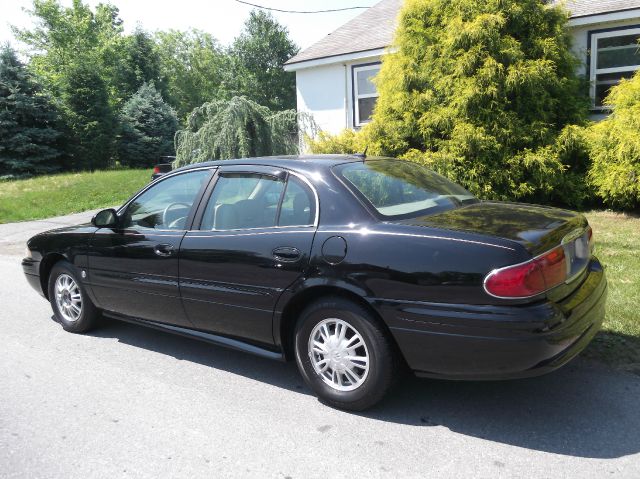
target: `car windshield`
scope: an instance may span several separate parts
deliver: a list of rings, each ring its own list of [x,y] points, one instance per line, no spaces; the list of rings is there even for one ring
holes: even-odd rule
[[[452,209],[478,201],[473,195],[462,187],[421,165],[407,161],[388,159],[373,159],[367,161],[342,164],[335,167],[335,171],[356,194],[371,204],[380,215],[390,218],[407,218],[432,214]]]

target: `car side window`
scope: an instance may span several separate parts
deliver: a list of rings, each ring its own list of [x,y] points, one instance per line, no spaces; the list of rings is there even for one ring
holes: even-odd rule
[[[315,203],[313,194],[303,182],[294,176],[289,176],[280,211],[278,226],[304,226],[313,224],[315,216]]]
[[[209,170],[199,170],[177,175],[164,179],[144,192],[129,204],[123,218],[122,224],[124,228],[138,227],[167,230],[178,230],[185,229],[187,216],[204,182],[209,176]]]
[[[276,218],[279,204],[284,188],[283,180],[267,175],[242,173],[222,173],[218,179],[203,215],[201,230],[228,230],[272,227],[276,225]]]

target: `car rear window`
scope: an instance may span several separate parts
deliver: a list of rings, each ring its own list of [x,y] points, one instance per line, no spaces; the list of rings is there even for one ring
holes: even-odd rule
[[[333,167],[336,173],[356,195],[365,200],[382,216],[388,218],[407,218],[432,214],[452,209],[478,201],[473,195],[462,187],[421,165],[406,161],[387,159],[372,160],[360,162],[346,163]]]

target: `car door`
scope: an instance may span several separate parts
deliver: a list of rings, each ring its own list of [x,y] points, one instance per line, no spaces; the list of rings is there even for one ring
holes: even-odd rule
[[[181,241],[192,221],[197,204],[213,174],[212,169],[196,169],[165,177],[144,190],[118,212],[118,226],[114,228],[102,228],[97,230],[92,239],[89,251],[89,280],[99,306],[108,311],[143,319],[185,326],[191,326],[184,312],[179,292],[178,277],[178,254]]]
[[[318,202],[316,193],[304,179],[285,171],[267,167],[221,167],[206,201],[202,201],[198,215],[199,229],[187,232],[180,248],[180,286],[185,309],[189,318],[198,328],[220,334],[273,345],[272,322],[273,311],[279,295],[300,276],[307,266],[317,223]]]

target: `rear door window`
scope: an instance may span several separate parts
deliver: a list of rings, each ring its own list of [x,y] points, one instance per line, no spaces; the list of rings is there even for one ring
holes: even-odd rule
[[[309,188],[300,180],[294,176],[290,176],[284,194],[279,217],[278,226],[303,226],[312,225],[315,220],[315,198]]]
[[[230,230],[264,228],[276,226],[278,209],[285,186],[284,180],[267,175],[248,173],[223,173],[218,179],[203,215],[201,229],[208,230]]]

